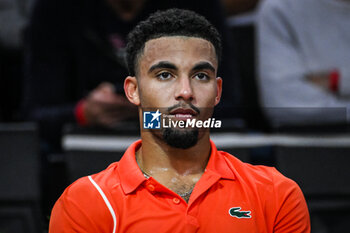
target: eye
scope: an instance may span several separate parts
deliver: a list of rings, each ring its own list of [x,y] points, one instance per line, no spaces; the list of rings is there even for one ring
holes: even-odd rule
[[[168,72],[162,72],[158,74],[157,73],[156,77],[161,80],[167,80],[171,78],[172,76],[172,74]]]
[[[199,80],[209,80],[209,76],[204,73],[198,73],[193,77]]]

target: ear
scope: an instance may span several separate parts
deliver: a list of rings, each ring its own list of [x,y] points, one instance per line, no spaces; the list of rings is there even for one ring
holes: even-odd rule
[[[140,105],[140,101],[138,87],[138,83],[136,77],[129,76],[125,79],[124,84],[124,88],[125,94],[129,101],[137,106],[138,106]]]
[[[216,79],[217,85],[217,91],[215,99],[215,106],[219,103],[221,98],[222,92],[222,85],[223,81],[221,77],[217,77]]]

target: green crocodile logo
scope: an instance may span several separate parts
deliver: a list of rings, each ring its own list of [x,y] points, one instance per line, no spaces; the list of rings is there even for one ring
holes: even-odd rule
[[[230,207],[229,213],[232,217],[243,218],[251,218],[251,211],[240,211],[241,209],[241,207],[232,207],[231,209]]]

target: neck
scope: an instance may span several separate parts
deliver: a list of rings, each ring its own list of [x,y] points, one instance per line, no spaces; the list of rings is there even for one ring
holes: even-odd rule
[[[183,149],[175,148],[170,146],[160,139],[156,137],[149,132],[145,132],[141,134],[142,142],[142,146],[137,153],[137,159],[140,167],[143,171],[152,176],[163,173],[172,173],[173,175],[184,176],[199,174],[202,174],[207,164],[210,153],[210,149],[209,132],[205,132],[200,136],[196,145],[187,149]]]
[[[141,132],[142,146],[136,153],[136,159],[140,168],[147,177],[151,176],[164,186],[179,194],[187,203],[194,188],[194,187],[204,172],[206,166],[210,155],[210,147],[209,132],[202,132],[196,145],[188,149],[180,149],[169,146],[166,143],[149,132]]]

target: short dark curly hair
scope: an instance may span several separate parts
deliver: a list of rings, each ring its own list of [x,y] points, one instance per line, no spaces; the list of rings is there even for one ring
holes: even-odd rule
[[[163,11],[158,11],[149,16],[146,20],[142,21],[129,33],[126,51],[126,59],[129,75],[134,76],[136,75],[137,66],[139,57],[142,53],[146,42],[152,39],[168,36],[184,36],[201,38],[211,42],[215,49],[218,61],[220,60],[222,47],[220,35],[215,27],[202,16],[192,11],[173,8]]]

